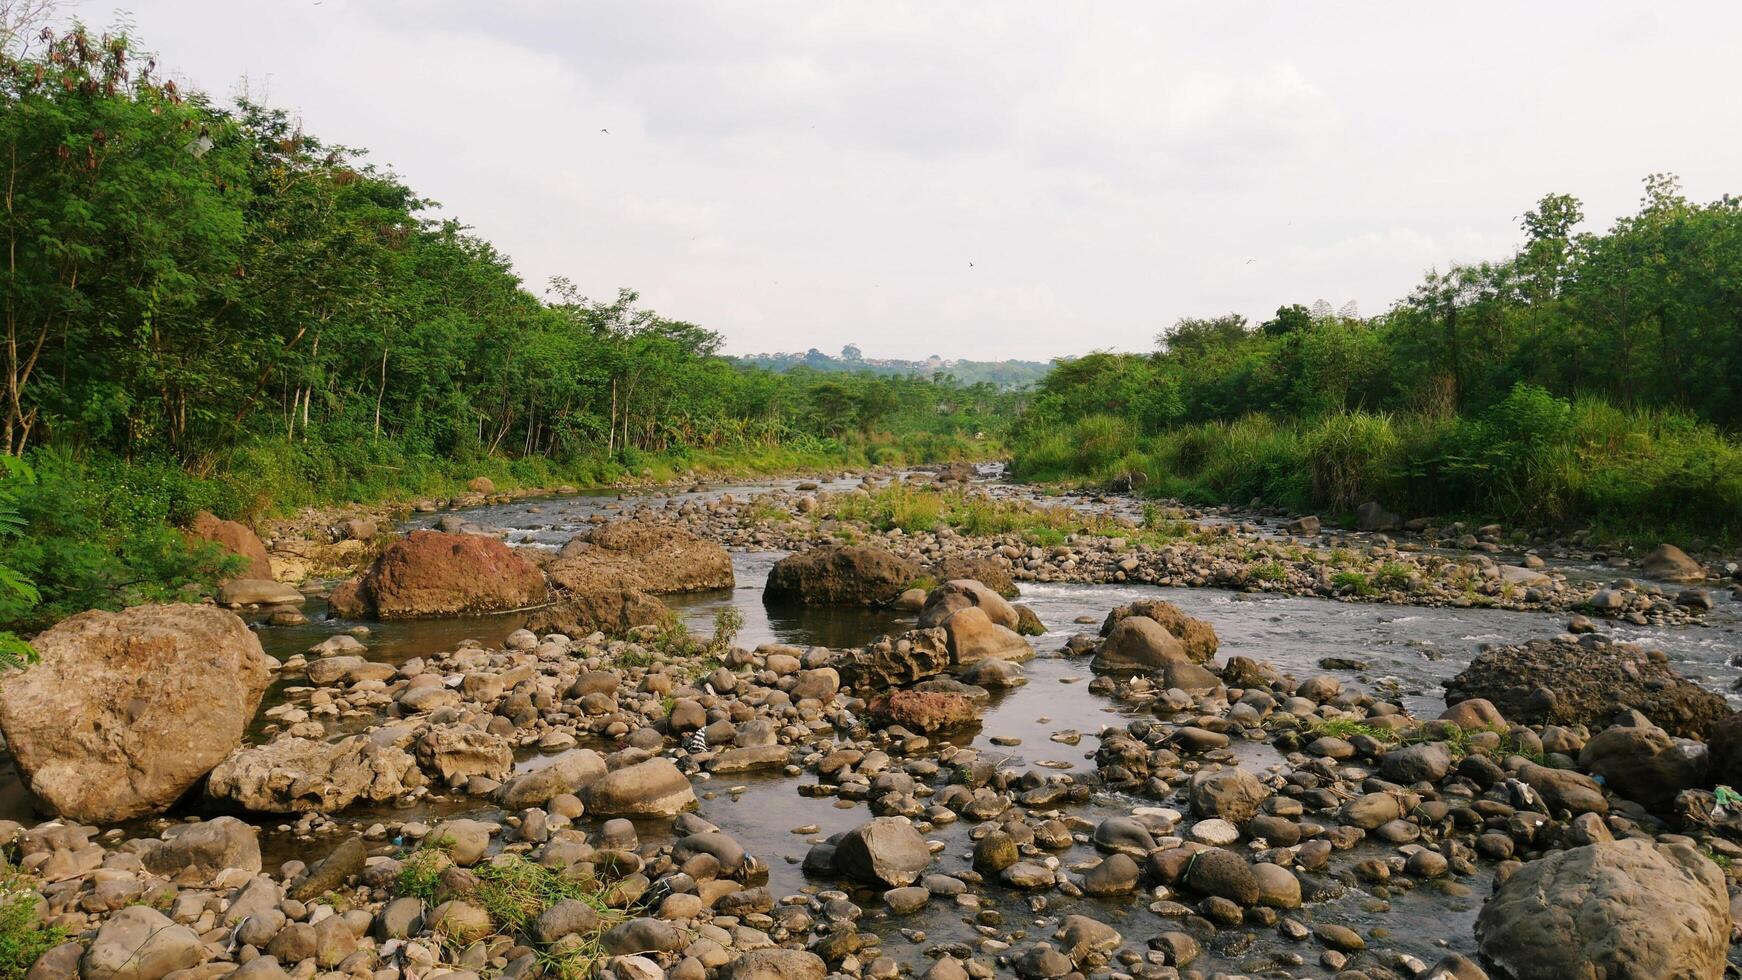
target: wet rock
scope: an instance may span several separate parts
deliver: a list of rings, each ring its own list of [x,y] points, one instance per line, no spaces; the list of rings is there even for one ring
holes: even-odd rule
[[[233,817],[224,816],[198,823],[175,825],[165,830],[165,839],[142,852],[141,859],[146,869],[156,874],[171,877],[186,869],[192,869],[207,879],[228,868],[237,868],[253,872],[261,871],[261,857],[256,829]]]
[[[1189,785],[1188,796],[1194,813],[1201,817],[1219,817],[1237,825],[1245,824],[1257,813],[1259,805],[1270,795],[1270,790],[1249,773],[1237,766],[1218,769],[1201,771],[1193,775]]]
[[[1219,640],[1213,626],[1207,621],[1187,615],[1174,604],[1163,600],[1145,599],[1112,610],[1102,625],[1100,635],[1108,638],[1120,621],[1131,616],[1142,616],[1156,622],[1179,641],[1188,659],[1198,663],[1209,662],[1217,652]]]
[[[590,749],[578,749],[564,753],[544,766],[516,775],[505,783],[498,792],[498,800],[505,809],[514,810],[546,806],[552,799],[565,794],[579,794],[606,773],[606,763],[598,753]]]
[[[1089,895],[1102,896],[1124,894],[1134,891],[1138,881],[1140,869],[1136,861],[1125,853],[1113,853],[1084,875],[1083,891]]]
[[[834,844],[833,864],[839,872],[865,884],[894,888],[912,884],[931,863],[931,855],[924,839],[908,820],[897,817],[877,817],[846,832]]]
[[[1723,698],[1676,674],[1662,657],[1626,644],[1600,642],[1590,645],[1560,640],[1535,640],[1523,645],[1488,647],[1446,685],[1448,701],[1459,702],[1474,697],[1486,698],[1514,723],[1605,726],[1620,712],[1635,708],[1671,734],[1699,738],[1730,711]]]
[[[1381,776],[1388,780],[1406,785],[1418,782],[1437,782],[1449,772],[1452,762],[1449,751],[1443,743],[1425,742],[1390,750],[1381,759],[1379,770]]]
[[[237,750],[211,771],[206,792],[213,799],[258,812],[281,813],[311,811],[336,812],[356,802],[386,803],[423,785],[424,779],[413,757],[401,749],[380,743],[368,735],[358,735],[330,743],[285,736],[266,744]]]
[[[136,905],[121,909],[104,922],[81,960],[80,973],[82,980],[158,980],[178,970],[188,969],[204,961],[207,955],[198,935],[185,926],[176,924],[155,909]]]
[[[369,614],[388,620],[470,615],[523,608],[542,603],[548,594],[544,575],[534,564],[497,539],[478,535],[417,530],[390,546],[359,579],[355,590],[334,606],[337,613],[346,617]]]
[[[640,816],[673,815],[696,805],[696,797],[689,781],[669,758],[656,757],[636,764],[608,772],[588,786],[586,799],[589,812],[603,816]]]
[[[1028,980],[1049,980],[1065,977],[1073,971],[1071,959],[1050,945],[1042,943],[1032,947],[1017,957],[1013,964],[1016,974]]]
[[[1513,980],[1583,980],[1592,976],[1718,978],[1724,974],[1731,924],[1723,872],[1688,845],[1660,845],[1631,838],[1555,852],[1525,865],[1502,883],[1481,910],[1474,929],[1482,955]]]
[[[34,794],[62,816],[105,824],[160,811],[175,801],[240,743],[276,667],[255,636],[237,616],[215,608],[186,605],[146,605],[115,613],[92,611],[69,617],[32,640],[42,662],[0,684],[0,725],[10,752]]]
[[[874,723],[880,725],[899,725],[913,731],[927,733],[974,724],[979,720],[979,713],[972,701],[962,695],[902,690],[878,697],[869,703],[868,710]]]
[[[886,606],[891,604],[922,574],[919,565],[883,549],[865,546],[827,546],[793,554],[776,562],[770,573],[763,600],[770,605],[788,604]]]
[[[1527,764],[1519,769],[1519,778],[1539,795],[1551,813],[1564,809],[1574,814],[1589,813],[1604,814],[1608,813],[1608,804],[1600,786],[1588,776],[1569,770],[1554,769],[1534,764]]]
[[[262,606],[296,606],[306,601],[306,597],[295,587],[266,578],[236,578],[224,582],[220,587],[216,598],[219,605],[231,608]]]
[[[1262,892],[1259,880],[1250,865],[1236,853],[1219,847],[1208,847],[1192,855],[1180,882],[1197,893],[1225,898],[1242,906],[1250,906],[1257,903]]]
[[[990,690],[1002,690],[1018,687],[1027,683],[1027,678],[1023,674],[1022,669],[1013,662],[1005,660],[988,659],[969,666],[960,672],[959,677],[964,683]]]
[[[1145,616],[1133,615],[1120,619],[1101,643],[1091,664],[1091,669],[1098,673],[1113,674],[1143,674],[1158,670],[1171,663],[1188,661],[1184,647],[1178,639],[1159,623]]]

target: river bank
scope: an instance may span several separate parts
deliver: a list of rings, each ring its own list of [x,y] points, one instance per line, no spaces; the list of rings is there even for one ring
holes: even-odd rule
[[[663,495],[525,497],[410,515],[408,528],[447,526],[553,551],[598,523],[636,517],[729,543],[736,588],[665,597],[695,639],[550,638],[517,632],[524,615],[368,623],[326,618],[316,597],[299,626],[261,626],[258,636],[280,667],[246,742],[283,749],[293,737],[348,747],[319,759],[269,754],[222,770],[229,804],[286,791],[263,774],[284,769],[356,795],[355,802],[276,817],[242,810],[260,853],[257,876],[171,865],[172,837],[203,827],[250,867],[246,832],[203,805],[88,833],[20,835],[36,871],[98,865],[59,881],[48,905],[72,935],[113,920],[103,895],[162,896],[160,867],[184,883],[163,917],[188,929],[212,977],[247,959],[253,972],[333,969],[382,975],[538,971],[596,962],[612,976],[1067,975],[1425,976],[1442,956],[1478,954],[1475,926],[1483,897],[1516,858],[1555,854],[1602,835],[1589,821],[1520,801],[1509,787],[1538,762],[1577,770],[1590,725],[1477,726],[1465,736],[1423,721],[1447,710],[1442,687],[1487,643],[1504,648],[1558,633],[1574,621],[1568,608],[1409,602],[1410,594],[1361,596],[1260,581],[1152,584],[1096,561],[1106,537],[1062,531],[1068,516],[1025,517],[1068,538],[1032,558],[1021,536],[894,533],[830,508],[830,499],[877,500],[855,478],[684,488]],[[766,604],[761,585],[789,550],[846,539],[915,559],[1001,559],[1044,628],[1025,665],[952,667],[928,676],[927,693],[968,699],[972,720],[929,731],[874,717],[875,686],[839,690],[877,635],[913,629],[916,611]],[[1161,596],[1215,629],[1215,674],[1171,689],[1091,669],[1108,612]],[[1597,620],[1601,636],[1663,648],[1677,670],[1714,688],[1736,679],[1725,651],[1738,645],[1737,603],[1718,589],[1704,616]],[[532,878],[514,858],[545,868],[591,868],[593,885],[562,893],[593,908],[581,941],[541,932],[535,918],[502,920],[505,877]],[[1273,524],[1205,511],[1178,517],[1212,533],[1167,536],[1192,561],[1260,562],[1210,549],[1306,547]],[[1673,839],[1684,832],[1722,858],[1732,846],[1722,830],[1689,831],[1609,791],[1602,832]],[[600,775],[633,770],[646,798],[676,797],[690,815],[610,814],[629,790],[593,790]],[[1581,597],[1613,569],[1549,557],[1544,568]],[[1175,866],[1205,848],[1241,856],[1215,876]],[[1391,753],[1441,745],[1449,764],[1405,771]],[[875,861],[835,859],[847,838],[875,826]],[[574,792],[505,796],[502,788],[539,773]],[[1091,525],[1120,510],[1141,532],[1141,508],[1079,499]],[[707,636],[728,608],[743,618],[729,647],[711,647]],[[471,871],[439,871],[419,841],[454,837],[446,857]],[[883,840],[886,819],[906,820],[920,840]],[[314,877],[303,866],[330,851],[341,856]],[[162,855],[132,871],[121,854]],[[350,752],[372,753],[362,771],[344,763]],[[1508,775],[1488,784],[1478,760]],[[255,908],[265,894],[285,921]]]

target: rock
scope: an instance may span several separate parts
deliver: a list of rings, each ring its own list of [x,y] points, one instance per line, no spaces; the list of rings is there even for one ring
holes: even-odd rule
[[[900,612],[918,612],[923,608],[927,594],[926,590],[917,587],[904,590],[891,607]]]
[[[1104,961],[1106,955],[1118,949],[1124,940],[1113,927],[1083,915],[1067,915],[1054,937],[1064,946],[1066,953],[1075,964],[1090,965]]]
[[[867,708],[873,723],[881,726],[899,725],[913,731],[926,733],[973,724],[979,720],[978,711],[969,699],[958,694],[932,693],[909,690],[899,690],[872,700]]]
[[[747,951],[720,969],[718,976],[723,980],[822,980],[828,973],[826,963],[814,953],[802,950],[773,947]]]
[[[615,955],[621,955],[644,952],[673,952],[685,946],[687,937],[672,924],[655,919],[643,917],[630,919],[614,926],[605,932],[600,940],[606,951]]]
[[[1369,501],[1356,508],[1356,521],[1358,530],[1371,532],[1397,530],[1403,523],[1401,516],[1386,510],[1377,502]]]
[[[1178,640],[1190,660],[1203,664],[1213,658],[1219,647],[1219,639],[1212,625],[1207,621],[1187,615],[1173,603],[1155,599],[1144,599],[1112,610],[1102,624],[1099,635],[1110,636],[1119,622],[1130,616],[1143,616],[1157,623]]]
[[[736,585],[730,556],[722,545],[698,537],[680,527],[636,520],[621,520],[599,525],[569,541],[546,570],[557,592],[578,597],[608,591],[630,591],[654,595],[728,589]]]
[[[187,532],[189,540],[217,544],[224,552],[241,557],[245,561],[234,577],[245,579],[270,580],[274,578],[268,554],[262,541],[252,529],[238,522],[219,519],[212,513],[202,510],[196,514]]]
[[[236,578],[223,583],[219,588],[217,600],[220,605],[233,608],[255,606],[301,605],[307,598],[293,586],[269,579]]]
[[[886,550],[867,546],[827,546],[789,555],[776,563],[770,573],[764,595],[766,604],[823,604],[885,606],[892,604],[922,573],[917,565]]]
[[[569,935],[592,933],[597,927],[600,920],[597,911],[585,902],[573,899],[565,899],[554,904],[537,916],[532,925],[531,935],[537,942],[548,946]]]
[[[462,616],[519,609],[542,603],[548,595],[544,575],[533,563],[497,539],[477,535],[418,530],[390,546],[361,578],[355,594],[359,603],[383,620]],[[332,604],[345,607],[341,615],[356,613],[349,598]]]
[[[1708,748],[1708,770],[1709,780],[1716,785],[1742,786],[1742,711],[1726,716],[1713,726],[1707,740]]]
[[[1257,814],[1259,805],[1270,795],[1270,790],[1249,773],[1237,766],[1212,770],[1202,770],[1194,774],[1189,784],[1188,795],[1194,813],[1204,818],[1219,817],[1237,825],[1243,825]]]
[[[597,631],[613,637],[624,636],[641,626],[666,626],[675,620],[667,605],[654,596],[633,588],[609,587],[581,593],[560,590],[551,605],[532,611],[524,627],[540,635],[558,633],[573,637],[583,637]]]
[[[1387,751],[1381,759],[1379,769],[1382,778],[1406,785],[1418,782],[1437,782],[1449,772],[1452,760],[1446,746],[1438,742],[1423,742]]]
[[[832,700],[841,687],[841,678],[838,671],[830,666],[814,669],[802,670],[797,673],[794,684],[789,693],[794,701],[812,699],[826,703]]]
[[[673,815],[696,805],[696,797],[689,781],[669,758],[657,757],[623,768],[610,771],[589,785],[586,799],[589,813],[602,816],[666,816]]]
[[[415,759],[403,750],[360,734],[331,743],[284,735],[267,744],[237,750],[211,770],[206,791],[211,798],[257,812],[278,813],[313,811],[334,813],[358,801],[387,803],[425,784]]]
[[[1086,894],[1100,896],[1126,894],[1135,890],[1140,872],[1137,862],[1130,856],[1124,853],[1115,853],[1110,855],[1084,875],[1083,889]]]
[[[932,578],[938,581],[972,580],[981,583],[1004,599],[1013,599],[1019,595],[1019,589],[1013,577],[1008,562],[1000,557],[978,558],[961,555],[953,555],[931,563],[928,569]]]
[[[1027,678],[1023,676],[1022,669],[1014,663],[1006,660],[988,659],[969,666],[961,671],[958,676],[963,683],[989,690],[1004,690],[1022,686],[1027,683]]]
[[[1051,980],[1065,977],[1073,971],[1071,959],[1048,944],[1038,943],[1016,958],[1014,965],[1016,974],[1026,980]]]
[[[862,649],[846,651],[839,665],[839,670],[843,684],[860,690],[874,690],[905,685],[941,674],[949,667],[951,660],[945,629],[911,630],[898,637],[881,637]]]
[[[457,726],[431,726],[417,742],[417,757],[422,765],[448,783],[476,776],[498,780],[505,779],[513,768],[513,749],[505,738],[479,729]]]
[[[222,816],[198,823],[173,825],[164,831],[164,841],[152,843],[140,856],[144,866],[155,874],[172,877],[185,869],[192,869],[207,879],[228,868],[238,868],[258,873],[262,866],[257,832],[253,827],[233,817]]]
[[[40,955],[37,959],[23,975],[24,980],[76,980],[79,976],[80,960],[84,952],[84,947],[77,942],[69,941],[52,947]]]
[[[209,607],[186,605],[146,605],[115,613],[92,611],[75,615],[38,635],[33,642],[42,662],[0,684],[0,726],[11,754],[36,797],[64,817],[108,824],[164,810],[239,744],[277,665],[263,653],[258,639],[235,614]]]
[[[178,970],[189,969],[204,961],[207,955],[198,935],[185,926],[176,924],[157,910],[134,904],[117,911],[104,922],[80,962],[81,980],[158,980]]]
[[[1498,708],[1484,698],[1469,698],[1450,706],[1438,715],[1439,719],[1451,722],[1466,730],[1503,729],[1507,727],[1507,721]]]
[[[1107,637],[1102,641],[1091,664],[1091,669],[1098,673],[1115,674],[1143,674],[1162,669],[1170,663],[1189,662],[1184,647],[1178,639],[1159,623],[1145,616],[1132,615],[1119,620]]]
[[[462,947],[481,940],[490,935],[494,928],[487,910],[464,900],[451,900],[436,906],[429,916],[427,922],[428,928],[451,946]]]
[[[1259,882],[1250,865],[1240,856],[1232,851],[1217,847],[1209,847],[1192,855],[1181,882],[1197,893],[1225,898],[1242,906],[1250,906],[1257,903],[1261,894]]]
[[[1608,804],[1600,786],[1588,776],[1570,770],[1554,769],[1534,764],[1526,764],[1518,770],[1520,779],[1538,793],[1551,813],[1564,809],[1576,815],[1583,813],[1607,814]]]
[[[1093,833],[1091,841],[1097,849],[1124,854],[1138,858],[1146,857],[1156,846],[1148,827],[1141,821],[1133,817],[1109,817],[1100,822]]]
[[[1659,545],[1639,562],[1641,571],[1648,578],[1679,583],[1690,583],[1703,581],[1706,577],[1704,568],[1676,546],[1665,543]]]
[[[1291,534],[1302,536],[1315,536],[1319,534],[1322,526],[1321,519],[1315,515],[1304,515],[1286,522],[1283,528]]]
[[[967,608],[978,608],[990,622],[1014,631],[1019,624],[1019,615],[1009,602],[979,581],[968,579],[951,580],[931,590],[920,613],[918,625],[921,629],[942,626],[957,613]]]
[[[304,875],[288,892],[292,900],[307,902],[329,892],[337,892],[347,880],[363,872],[368,853],[360,835],[352,834],[331,850]]]
[[[466,486],[471,493],[489,495],[496,493],[496,488],[492,480],[485,476],[479,476],[470,480]]]
[[[1600,642],[1591,646],[1562,640],[1535,640],[1522,645],[1487,647],[1461,672],[1446,683],[1447,702],[1456,703],[1472,698],[1486,698],[1512,722],[1528,724],[1584,725],[1601,729],[1623,710],[1636,709],[1674,736],[1701,737],[1730,710],[1723,697],[1679,676],[1660,658],[1628,645]]]
[[[925,888],[918,886],[907,886],[907,887],[891,889],[884,892],[882,897],[885,904],[894,914],[901,915],[911,914],[925,907],[931,895]]]
[[[1627,839],[1556,851],[1528,863],[1499,885],[1478,915],[1474,931],[1481,954],[1505,976],[1520,980],[1587,980],[1594,977],[1722,978],[1732,924],[1723,871],[1686,844],[1658,845],[1647,840]]]
[[[1703,760],[1685,751],[1659,728],[1641,726],[1611,726],[1587,742],[1577,758],[1580,768],[1595,776],[1600,776],[1610,790],[1655,812],[1670,812],[1678,793],[1703,783],[1705,774]]]
[[[902,887],[913,883],[931,862],[931,855],[924,839],[908,820],[897,817],[877,817],[844,833],[835,844],[834,865],[838,871],[864,884],[889,888]]]
[[[969,665],[985,660],[1024,661],[1034,656],[1030,644],[1013,630],[992,622],[981,607],[970,607],[956,611],[943,623],[953,663],[960,665]]]
[[[1258,904],[1275,908],[1299,908],[1302,903],[1302,889],[1300,881],[1292,871],[1280,865],[1269,863],[1256,863],[1250,866],[1259,886]]]
[[[577,749],[564,753],[538,768],[517,774],[507,781],[498,792],[498,801],[503,808],[512,811],[544,806],[557,796],[565,794],[580,795],[586,788],[605,774],[607,769],[604,759],[593,749]]]
[[[1047,628],[1038,615],[1029,605],[1018,604],[1014,606],[1017,613],[1018,621],[1015,631],[1018,635],[1026,637],[1041,636],[1047,632]]]

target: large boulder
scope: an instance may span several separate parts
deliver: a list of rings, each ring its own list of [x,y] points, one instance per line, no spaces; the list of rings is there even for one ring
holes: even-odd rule
[[[423,785],[425,780],[414,756],[384,739],[361,733],[332,743],[284,735],[267,744],[237,750],[212,770],[207,782],[207,794],[215,800],[254,812],[279,813],[313,811],[333,813],[357,802],[387,803]]]
[[[1238,767],[1210,770],[1201,770],[1193,775],[1188,786],[1188,796],[1193,812],[1201,818],[1219,818],[1236,825],[1243,825],[1257,815],[1260,805],[1272,792],[1251,773]]]
[[[918,626],[922,628],[942,626],[957,612],[969,608],[979,608],[991,622],[1014,631],[1020,623],[1020,618],[1014,607],[995,591],[978,581],[966,579],[951,580],[931,590],[928,594],[919,616]]]
[[[540,635],[558,633],[573,637],[584,637],[596,632],[612,636],[623,636],[639,626],[668,626],[675,618],[661,600],[638,589],[627,587],[605,587],[588,592],[559,591],[553,604],[532,612],[524,627]]]
[[[335,590],[328,603],[341,616],[373,615],[383,620],[446,617],[509,611],[542,603],[548,595],[544,575],[536,565],[497,539],[477,535],[418,530],[391,545],[354,584]]]
[[[1098,673],[1121,674],[1143,674],[1160,670],[1171,664],[1191,662],[1181,641],[1165,627],[1147,616],[1131,615],[1119,620],[1098,646],[1090,668]]]
[[[204,878],[209,878],[226,869],[235,868],[258,873],[263,865],[255,827],[233,817],[221,816],[211,820],[173,825],[165,830],[163,840],[150,842],[140,856],[147,870],[163,876],[173,876],[190,868]]]
[[[498,792],[498,800],[504,808],[512,811],[544,806],[554,797],[565,794],[578,794],[606,773],[607,767],[602,756],[592,749],[575,749],[560,755],[538,768],[517,774],[506,782]]]
[[[474,776],[480,776],[495,780],[505,779],[513,766],[512,745],[502,736],[476,728],[454,725],[429,727],[419,739],[416,748],[417,758],[425,769],[451,785]]]
[[[192,541],[216,544],[227,553],[239,556],[246,561],[233,577],[248,579],[270,580],[274,577],[266,548],[256,533],[249,527],[238,522],[220,519],[208,511],[200,511],[195,516],[185,535]]]
[[[80,821],[110,823],[160,811],[169,806],[239,745],[276,667],[255,636],[236,615],[209,606],[148,605],[117,612],[92,611],[75,615],[39,635],[33,642],[42,662],[0,683],[0,726],[11,754],[36,797],[60,814]]]
[[[1669,812],[1680,792],[1701,784],[1705,775],[1705,754],[1687,751],[1662,730],[1654,726],[1620,725],[1606,729],[1587,742],[1578,756],[1579,767],[1592,775],[1602,777],[1605,785],[1616,794],[1636,802],[1655,812]]]
[[[871,690],[905,685],[943,673],[952,663],[945,629],[910,630],[898,637],[882,636],[864,648],[844,651],[837,665],[844,685],[862,690]]]
[[[926,842],[910,821],[900,817],[877,817],[846,832],[836,841],[833,854],[834,865],[837,871],[863,884],[888,888],[902,887],[913,883],[931,862],[931,854]]]
[[[1732,922],[1724,875],[1716,865],[1686,844],[1658,845],[1648,840],[1624,839],[1558,851],[1528,863],[1499,886],[1481,910],[1474,926],[1479,949],[1503,977],[1519,980],[1591,980],[1595,978],[1678,978],[1682,980],[1716,980],[1723,976]]]
[[[188,969],[205,961],[210,954],[192,929],[174,922],[157,910],[144,905],[131,905],[119,910],[104,922],[79,963],[80,980],[158,980],[172,973]]]
[[[1666,543],[1659,545],[1640,561],[1640,570],[1646,577],[1679,583],[1690,583],[1703,581],[1706,577],[1704,568],[1679,548]]]
[[[970,607],[955,611],[943,624],[953,664],[964,666],[987,660],[1023,661],[1033,657],[1033,650],[1028,641],[1012,629],[992,621],[982,607]]]
[[[828,970],[826,962],[814,953],[805,950],[776,947],[767,947],[742,953],[738,958],[720,968],[717,975],[723,980],[824,980]]]
[[[826,546],[790,555],[778,561],[771,570],[764,593],[764,602],[772,605],[791,604],[889,606],[923,574],[917,564],[883,549],[865,546]]]
[[[621,520],[597,526],[570,540],[546,569],[553,587],[563,593],[579,596],[605,591],[633,590],[651,595],[729,589],[736,584],[730,556],[722,545],[702,539],[679,527],[635,520]]]
[[[589,785],[586,800],[587,809],[592,814],[600,816],[670,816],[695,806],[697,800],[690,782],[669,758],[661,756],[608,772]]]
[[[1188,615],[1173,603],[1157,599],[1145,599],[1112,609],[1102,624],[1100,635],[1106,638],[1112,634],[1119,622],[1130,616],[1143,616],[1158,623],[1179,641],[1187,657],[1195,662],[1204,663],[1212,659],[1219,648],[1219,640],[1212,623]]]
[[[1463,671],[1445,683],[1448,703],[1484,697],[1510,721],[1527,724],[1586,725],[1596,730],[1605,727],[1621,712],[1634,708],[1674,736],[1701,737],[1730,711],[1724,698],[1678,675],[1660,654],[1623,643],[1595,642],[1588,646],[1570,639],[1560,638],[1510,646],[1492,646],[1481,651]]]

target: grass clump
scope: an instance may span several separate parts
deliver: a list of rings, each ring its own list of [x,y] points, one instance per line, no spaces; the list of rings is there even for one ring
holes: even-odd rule
[[[43,925],[39,920],[41,897],[34,890],[33,881],[22,874],[12,873],[0,877],[0,980],[16,980],[25,976],[29,969],[41,955],[69,938],[69,933],[63,927]]]

